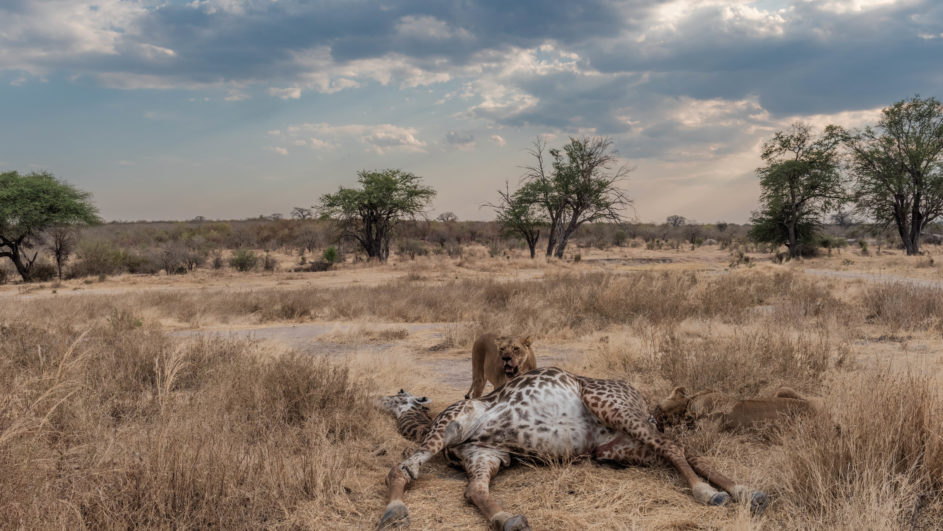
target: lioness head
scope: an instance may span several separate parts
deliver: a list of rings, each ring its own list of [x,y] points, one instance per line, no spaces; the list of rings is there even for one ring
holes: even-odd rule
[[[690,399],[684,387],[676,387],[667,398],[658,403],[652,411],[656,426],[658,430],[663,432],[666,425],[673,425],[685,420]]]
[[[431,401],[426,397],[417,397],[401,389],[396,395],[379,397],[376,402],[378,407],[382,410],[387,412],[398,418],[405,413],[414,409],[419,409],[425,411],[429,410],[427,405]]]
[[[503,367],[505,375],[508,379],[512,379],[518,375],[522,364],[528,357],[533,355],[531,350],[532,340],[532,336],[526,336],[517,338],[503,337],[495,338],[499,356],[503,363]]]

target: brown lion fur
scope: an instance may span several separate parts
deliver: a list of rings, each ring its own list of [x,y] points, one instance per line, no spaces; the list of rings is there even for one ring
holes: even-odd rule
[[[496,389],[508,380],[537,368],[536,358],[532,348],[532,336],[514,337],[500,336],[490,333],[478,335],[472,348],[472,384],[465,398],[477,398],[482,395],[487,379]]]
[[[689,395],[684,387],[676,387],[667,398],[658,403],[652,413],[659,430],[664,431],[665,426],[684,424],[691,426],[705,420],[723,431],[755,427],[771,423],[786,417],[793,417],[823,411],[820,399],[804,397],[789,387],[780,387],[772,397],[760,397],[749,399],[737,399],[725,393],[712,390],[704,390]]]

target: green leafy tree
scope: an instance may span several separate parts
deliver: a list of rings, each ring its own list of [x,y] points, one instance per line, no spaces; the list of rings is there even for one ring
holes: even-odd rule
[[[505,190],[498,190],[501,201],[497,204],[486,204],[495,210],[496,219],[506,234],[522,237],[527,243],[531,258],[535,258],[536,248],[540,234],[540,228],[546,223],[541,215],[534,193],[533,186],[526,185],[511,194],[507,182]]]
[[[389,256],[389,243],[396,225],[404,218],[415,218],[422,215],[436,193],[432,188],[421,184],[421,178],[411,173],[395,169],[376,171],[361,170],[358,174],[359,189],[340,187],[337,193],[321,195],[319,209],[321,216],[338,220],[341,224],[344,235],[357,241],[370,258],[386,261]]]
[[[0,257],[7,257],[12,261],[24,281],[29,281],[38,251],[29,256],[28,251],[35,245],[41,244],[40,238],[46,229],[55,226],[91,224],[99,222],[96,208],[90,203],[90,194],[58,180],[51,174],[47,172],[23,174],[13,171],[0,174]]]
[[[882,115],[876,127],[867,127],[862,131],[846,135],[846,143],[852,154],[852,170],[855,177],[854,194],[858,211],[885,225],[895,224],[907,255],[919,254],[921,235],[925,227],[943,214],[943,105],[934,98],[922,99],[916,96],[895,103],[882,111]]]
[[[600,137],[571,138],[561,149],[546,149],[545,141],[538,139],[529,153],[535,158],[535,164],[526,168],[525,180],[528,191],[545,213],[545,218],[549,227],[547,255],[562,258],[569,239],[580,226],[588,222],[607,221],[618,222],[622,220],[621,211],[631,205],[631,200],[618,186],[631,170],[618,162],[611,139]],[[546,166],[545,149],[551,157],[550,168]]]
[[[821,215],[840,206],[845,201],[844,184],[839,168],[840,158],[841,132],[837,127],[828,126],[822,134],[816,135],[808,124],[795,123],[789,130],[777,132],[774,137],[763,145],[762,158],[767,164],[756,170],[761,186],[761,210],[753,215],[754,227],[750,234],[754,240],[786,245],[790,258],[801,255],[813,246],[813,237]]]

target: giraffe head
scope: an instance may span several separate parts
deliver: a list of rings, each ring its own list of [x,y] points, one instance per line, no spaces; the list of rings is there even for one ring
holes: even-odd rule
[[[399,418],[404,414],[410,411],[415,410],[425,412],[429,411],[428,405],[431,401],[425,396],[419,397],[412,395],[402,389],[397,394],[389,396],[383,396],[377,399],[377,404],[379,408],[393,415],[394,417]]]
[[[515,337],[502,337],[496,338],[496,343],[498,350],[498,354],[503,364],[504,373],[507,379],[511,379],[519,375],[521,367],[525,360],[533,356],[531,336]]]

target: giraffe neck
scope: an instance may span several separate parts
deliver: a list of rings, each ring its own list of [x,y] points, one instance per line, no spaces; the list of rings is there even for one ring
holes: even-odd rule
[[[400,415],[397,421],[397,428],[399,433],[408,440],[419,443],[425,436],[428,432],[432,423],[432,419],[426,411],[418,409],[412,409]]]

